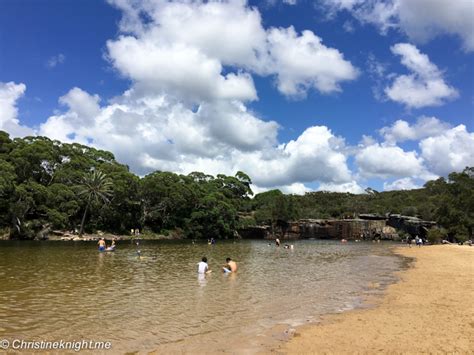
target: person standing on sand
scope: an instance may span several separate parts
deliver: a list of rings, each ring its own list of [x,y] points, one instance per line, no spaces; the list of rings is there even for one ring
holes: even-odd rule
[[[275,242],[277,247],[279,247],[280,246],[280,242],[279,238],[276,238]]]
[[[416,245],[420,247],[423,245],[423,242],[421,238],[417,235],[415,238]]]

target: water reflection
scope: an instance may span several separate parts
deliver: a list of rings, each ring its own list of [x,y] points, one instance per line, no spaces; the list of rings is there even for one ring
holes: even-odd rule
[[[200,286],[206,286],[207,282],[207,276],[208,275],[199,273],[197,274],[198,276],[198,282]]]

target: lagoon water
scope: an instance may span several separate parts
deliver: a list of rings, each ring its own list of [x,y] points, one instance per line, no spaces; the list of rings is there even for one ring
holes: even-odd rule
[[[392,253],[390,246],[384,243],[341,243],[333,241],[304,240],[292,242],[295,246],[294,250],[279,248],[262,241],[219,242],[213,246],[202,243],[158,241],[142,241],[140,247],[142,258],[137,257],[137,247],[129,241],[119,241],[116,253],[98,253],[95,243],[79,242],[0,242],[0,339],[55,340],[76,341],[80,340],[111,341],[114,350],[121,352],[145,352],[165,346],[169,350],[192,339],[205,339],[205,350],[212,351],[266,334],[274,327],[282,324],[293,326],[319,320],[319,316],[360,306],[364,295],[380,292],[384,285],[395,281],[394,272],[404,266],[404,260]],[[237,274],[222,274],[221,269],[226,257],[232,257],[240,265]],[[198,277],[196,264],[203,256],[207,256],[213,274]]]

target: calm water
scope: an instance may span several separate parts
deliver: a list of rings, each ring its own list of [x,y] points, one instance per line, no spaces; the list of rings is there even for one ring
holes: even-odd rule
[[[164,344],[176,343],[199,336],[210,338],[223,333],[244,337],[261,334],[278,324],[296,325],[317,319],[319,315],[341,311],[359,305],[363,294],[376,291],[370,285],[377,283],[384,285],[394,281],[393,272],[401,268],[404,261],[393,255],[386,244],[309,241],[295,241],[295,250],[278,248],[263,241],[222,242],[213,246],[183,242],[155,242],[143,241],[140,247],[143,258],[138,259],[135,245],[121,241],[115,253],[98,253],[94,243],[74,242],[0,242],[0,339],[57,340],[111,340],[114,350],[127,351],[145,351],[154,349]],[[212,274],[200,279],[196,272],[196,264],[204,254],[208,259]],[[237,274],[223,275],[220,270],[228,255],[238,262],[239,270]]]

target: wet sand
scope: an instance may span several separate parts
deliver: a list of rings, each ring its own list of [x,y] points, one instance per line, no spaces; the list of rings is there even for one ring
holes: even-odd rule
[[[441,353],[474,354],[474,247],[450,245],[420,247],[402,247],[395,249],[398,254],[416,259],[412,268],[399,274],[400,282],[389,286],[384,296],[375,302],[375,307],[368,309],[361,309],[325,317],[320,324],[299,327],[290,342],[268,349],[275,353],[290,354],[323,353],[339,354],[350,353]]]

